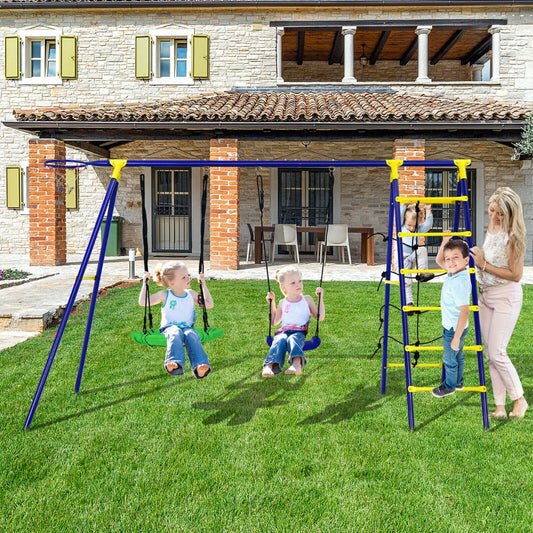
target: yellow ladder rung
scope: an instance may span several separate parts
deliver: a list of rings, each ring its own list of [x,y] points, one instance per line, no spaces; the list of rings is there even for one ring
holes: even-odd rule
[[[388,284],[400,285],[400,282],[398,281],[389,280],[385,280],[385,283]]]
[[[443,269],[406,269],[404,268],[400,270],[400,273],[404,275],[406,274],[427,273],[433,273],[437,274],[446,273],[447,271]],[[470,274],[475,274],[476,272],[476,268],[472,267],[468,269],[468,270]]]
[[[399,203],[416,203],[420,202],[422,204],[451,204],[457,202],[464,202],[468,201],[468,196],[446,197],[405,197],[397,196],[395,200]]]
[[[476,392],[487,393],[487,386],[479,386],[477,387],[465,387],[461,390],[456,390],[456,392]],[[417,392],[431,392],[435,387],[423,387],[409,386],[408,391],[412,393]]]
[[[457,236],[468,237],[472,236],[472,231],[463,231],[461,232],[422,232],[420,233],[416,232],[410,233],[412,232],[399,232],[398,237],[402,238],[406,237],[421,236],[427,237],[438,236]]]
[[[441,310],[441,306],[429,306],[423,307],[411,306],[407,306],[407,305],[402,307],[402,310],[406,312],[411,311],[436,311]],[[471,311],[478,312],[479,310],[479,306],[469,306],[469,310]]]
[[[405,350],[409,352],[422,351],[442,351],[442,346],[427,346],[421,347],[423,346],[406,345]],[[475,345],[471,346],[464,346],[462,351],[482,351],[483,347],[480,345]]]
[[[415,365],[417,366],[415,367],[437,367],[441,368],[442,367],[442,363],[419,363]],[[406,365],[403,363],[388,363],[387,366],[392,367],[403,367]]]

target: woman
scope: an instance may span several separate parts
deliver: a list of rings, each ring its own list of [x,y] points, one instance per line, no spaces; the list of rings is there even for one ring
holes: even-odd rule
[[[507,419],[507,413],[505,408],[506,392],[514,403],[509,418],[522,418],[528,407],[517,371],[508,356],[506,349],[520,313],[522,302],[522,289],[520,282],[523,271],[526,240],[526,232],[521,201],[518,195],[508,187],[499,187],[489,200],[489,222],[483,248],[473,247],[471,251],[478,270],[480,323],[493,389],[496,410],[488,416],[495,419]]]

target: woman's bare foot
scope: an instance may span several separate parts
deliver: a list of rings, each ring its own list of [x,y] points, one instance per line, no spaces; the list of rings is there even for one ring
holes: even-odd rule
[[[294,357],[292,361],[292,363],[285,372],[285,374],[290,374],[301,375],[302,367],[302,361],[301,357]]]
[[[509,415],[510,418],[523,418],[525,413],[526,412],[528,408],[528,404],[523,395],[522,397],[516,400],[515,400],[512,412]]]
[[[209,372],[210,368],[208,365],[204,364],[201,364],[203,365],[199,365],[196,369],[196,372],[199,378],[201,378],[203,377]]]
[[[502,420],[507,419],[507,413],[505,409],[505,406],[500,405],[496,405],[495,411],[493,413],[489,414],[489,418],[498,420]]]

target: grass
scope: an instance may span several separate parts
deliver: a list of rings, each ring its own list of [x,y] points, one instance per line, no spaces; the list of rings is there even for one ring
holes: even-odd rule
[[[483,430],[479,394],[467,392],[439,400],[426,393],[414,394],[416,431],[408,430],[403,369],[389,370],[386,396],[380,393],[381,353],[371,358],[380,336],[378,315],[384,296],[375,283],[324,283],[327,318],[321,325],[322,346],[308,354],[308,363],[301,377],[281,375],[271,380],[261,378],[261,366],[266,353],[267,313],[265,283],[250,281],[210,281],[209,286],[215,301],[209,323],[226,331],[223,338],[205,345],[214,371],[206,380],[194,380],[188,367],[183,377],[168,377],[163,368],[164,351],[134,344],[128,332],[141,328],[143,309],[137,305],[138,287],[111,289],[99,300],[80,394],[73,393],[88,309],[84,304],[70,319],[30,431],[21,430],[53,340],[54,330],[0,353],[0,510],[0,530],[7,532],[101,532],[430,532],[531,532],[533,502],[532,413],[521,421],[491,423],[490,431]],[[524,306],[509,348],[531,404],[533,373],[530,362],[533,287],[525,287]],[[420,318],[421,339],[437,337],[440,329],[438,313],[427,313]],[[425,386],[439,384],[439,369],[415,368],[413,382]],[[477,372],[474,356],[467,355],[466,386],[476,384]],[[438,303],[439,284],[425,284],[422,289],[424,301]],[[402,347],[392,341],[388,359],[401,362]],[[399,314],[392,310],[391,334],[400,338]],[[422,357],[439,362],[439,352]],[[313,293],[314,285],[306,281],[306,292]]]

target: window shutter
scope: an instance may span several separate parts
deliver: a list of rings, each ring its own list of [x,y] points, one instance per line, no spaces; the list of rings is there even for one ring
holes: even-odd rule
[[[78,173],[78,169],[68,168],[66,171],[66,195],[65,200],[67,209],[79,209],[79,196]]]
[[[21,75],[20,68],[20,40],[18,36],[5,36],[5,75],[6,79],[19,79]]]
[[[77,36],[60,36],[59,39],[60,56],[59,77],[63,79],[77,79]]]
[[[7,208],[12,209],[22,209],[22,168],[19,166],[6,166],[6,200]]]
[[[151,64],[151,48],[152,40],[149,35],[136,36],[135,43],[135,77],[138,79],[149,79],[152,77]]]
[[[205,35],[193,35],[191,43],[192,45],[192,68],[191,77],[198,79],[207,79],[209,76],[209,36]]]

